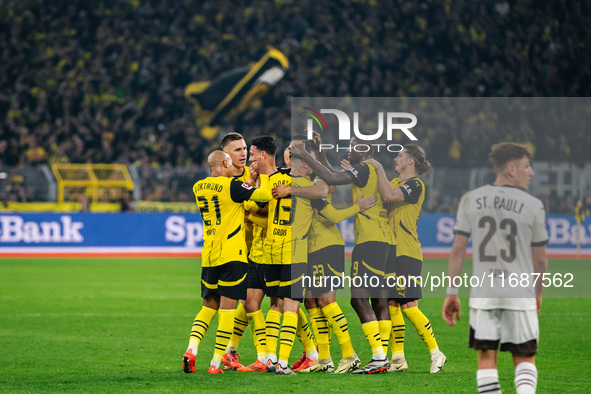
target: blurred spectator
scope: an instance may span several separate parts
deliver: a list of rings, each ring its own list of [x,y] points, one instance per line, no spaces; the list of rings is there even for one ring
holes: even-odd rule
[[[225,126],[222,131],[240,131],[248,141],[259,134],[272,134],[284,146],[289,137],[290,97],[330,96],[469,97],[589,96],[591,92],[591,61],[590,42],[591,8],[589,2],[545,2],[502,0],[483,2],[433,2],[354,0],[331,2],[272,0],[237,1],[101,0],[90,2],[82,0],[58,1],[0,1],[0,19],[2,39],[0,85],[0,164],[74,162],[118,162],[136,165],[141,168],[202,165],[209,152],[218,147],[217,141],[202,140],[195,125],[191,104],[182,95],[188,82],[210,80],[226,70],[256,61],[269,45],[279,48],[290,58],[290,68],[283,80],[254,106]],[[508,138],[504,131],[482,125],[481,134],[443,128],[431,130],[424,143],[434,165],[485,165],[489,142]],[[517,141],[529,141],[536,147],[536,160],[585,162],[591,145],[591,134],[583,128],[569,128],[552,135],[538,135],[534,124],[522,123],[511,138]],[[141,189],[153,199],[178,197],[155,181]]]

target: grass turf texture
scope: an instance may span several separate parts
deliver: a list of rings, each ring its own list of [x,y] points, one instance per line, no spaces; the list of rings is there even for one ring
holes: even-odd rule
[[[243,373],[228,371],[222,375],[210,376],[207,371],[215,340],[216,318],[201,344],[195,374],[182,374],[181,357],[187,347],[188,337],[193,320],[200,307],[199,261],[187,259],[3,259],[0,264],[0,392],[113,392],[148,391],[167,392],[194,391],[271,391],[294,392],[303,390],[344,392],[357,388],[364,391],[429,392],[475,392],[476,353],[467,347],[468,325],[467,301],[463,300],[462,320],[452,329],[441,318],[442,299],[423,299],[419,305],[432,323],[440,348],[449,358],[442,374],[428,374],[430,360],[427,350],[408,320],[405,346],[409,372],[370,376],[303,374],[281,377],[263,373]],[[541,339],[537,364],[539,372],[538,392],[587,392],[591,387],[591,379],[588,375],[590,340],[587,334],[591,313],[591,299],[552,299],[545,299],[540,317]],[[357,318],[347,300],[340,299],[339,303],[347,316],[354,346],[364,365],[372,356]],[[589,280],[588,261],[552,260],[550,266]],[[499,372],[502,390],[513,392],[513,370],[510,354],[500,353]],[[244,364],[254,362],[256,355],[249,330],[246,330],[239,349]],[[445,272],[447,263],[442,259],[427,259],[423,271]],[[341,359],[338,344],[333,334],[331,349],[335,364]],[[290,363],[301,356],[301,345],[296,341]],[[268,310],[268,301],[262,308]]]

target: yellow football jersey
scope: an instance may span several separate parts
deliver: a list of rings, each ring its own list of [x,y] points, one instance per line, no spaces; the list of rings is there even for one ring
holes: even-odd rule
[[[267,224],[266,209],[264,215],[266,216],[261,216],[261,209],[255,202],[249,201],[244,203],[247,210],[251,213],[248,220],[244,222],[250,222],[252,227],[252,243],[249,249],[248,257],[254,262],[259,264],[263,263],[264,250],[263,249],[266,232]]]
[[[292,196],[292,216],[291,233],[292,263],[298,263],[307,262],[308,248],[308,238],[314,210],[311,205],[311,200],[307,198]],[[314,186],[314,183],[307,178],[296,176],[292,176],[292,185],[296,187],[303,187]]]
[[[312,207],[315,208],[312,220],[311,228],[308,242],[309,246],[309,252],[311,253],[326,247],[334,245],[345,245],[342,235],[339,229],[335,224],[320,213],[327,205],[330,205],[332,198],[332,193],[329,193],[326,199],[312,200]]]
[[[195,183],[193,190],[203,220],[204,230],[203,238],[204,242],[202,250],[202,266],[216,266],[224,264],[230,261],[237,261],[246,262],[247,255],[244,228],[244,208],[242,203],[247,200],[259,201],[263,202],[271,199],[271,189],[267,175],[261,175],[261,187],[256,189],[234,178],[222,177],[209,177]]]
[[[388,220],[389,224],[393,229],[397,244],[397,255],[411,257],[421,260],[423,259],[421,248],[417,233],[417,225],[425,194],[425,190],[423,182],[417,177],[413,177],[402,182],[397,178],[393,179],[390,183],[393,188],[400,188],[404,196],[405,201],[391,201],[389,207]]]
[[[371,164],[361,163],[350,167],[346,172],[350,175],[353,180],[351,187],[352,200],[355,201],[362,193],[366,197],[373,195],[377,195],[377,201],[376,205],[363,212],[357,213],[354,218],[355,244],[359,244],[371,241],[383,242],[393,244],[394,242],[392,229],[388,226],[387,219],[387,211],[379,190],[376,170]]]
[[[245,220],[244,224],[245,230],[245,236],[247,248],[247,254],[249,254],[250,250],[253,240],[253,227],[251,222]],[[249,167],[245,166],[241,175],[234,176],[234,178],[242,182],[247,182],[250,177],[250,172]]]
[[[281,243],[291,239],[291,223],[292,219],[291,210],[291,197],[287,197],[277,199],[273,198],[268,205],[268,216],[267,239],[275,243]],[[279,185],[291,186],[291,177],[289,174],[289,169],[278,169],[278,171],[268,177],[272,188]]]
[[[243,169],[243,173],[240,175],[234,176],[234,178],[243,182],[247,182],[249,180],[250,176],[250,172],[249,167],[245,166]]]
[[[277,199],[273,198],[268,204],[268,215],[266,236],[264,242],[264,264],[289,264],[291,260],[291,223],[292,219],[291,210],[291,197],[286,197]],[[281,168],[269,176],[270,183],[272,188],[279,185],[291,186],[291,182],[290,169]]]

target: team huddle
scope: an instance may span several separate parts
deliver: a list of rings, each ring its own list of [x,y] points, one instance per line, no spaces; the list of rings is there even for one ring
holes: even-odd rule
[[[270,372],[280,375],[310,372],[369,374],[408,370],[404,354],[405,317],[412,323],[430,353],[430,373],[442,372],[447,357],[439,350],[429,319],[420,311],[421,286],[415,279],[421,275],[423,257],[417,233],[417,223],[425,195],[425,186],[419,177],[431,168],[423,150],[415,144],[406,145],[393,161],[398,177],[389,181],[382,165],[372,157],[372,150],[354,149],[363,142],[353,137],[347,160],[341,162],[342,171],[335,171],[318,147],[321,142],[317,134],[309,141],[306,135],[294,136],[284,155],[287,168],[278,168],[275,162],[276,144],[269,136],[255,137],[250,146],[250,167],[247,167],[247,146],[241,134],[229,133],[221,141],[222,150],[212,152],[207,159],[211,176],[196,183],[193,188],[204,226],[201,285],[203,305],[194,321],[187,350],[182,359],[184,373],[194,372],[199,344],[215,315],[219,313],[214,354],[209,369],[209,373],[223,373],[222,367],[244,372]],[[346,276],[363,285],[351,286],[351,304],[358,317],[372,354],[371,360],[362,367],[348,332],[349,323],[336,300],[336,293],[343,283],[335,288],[327,278]],[[352,254],[350,272],[345,273],[345,245],[337,223],[350,217],[354,218],[355,244]],[[242,366],[236,347],[249,324],[258,357],[251,365]],[[337,185],[349,185],[353,203],[349,208],[337,209],[331,203],[331,195]],[[341,361],[336,366],[330,353],[330,333],[335,334],[341,349]],[[302,358],[289,366],[289,360],[296,336],[305,350]],[[453,324],[453,313],[459,313],[459,305],[448,299],[444,312],[447,323]],[[456,226],[457,233],[467,240],[470,230],[467,218]],[[388,278],[409,278],[405,287],[392,286]],[[270,308],[266,317],[260,307],[264,296],[270,297]],[[517,348],[517,352],[525,352],[533,358],[536,349],[531,346]],[[543,245],[545,235],[539,231],[534,236],[537,246]],[[371,285],[354,279],[369,277]]]
[[[221,365],[240,371],[266,371],[281,375],[303,372],[325,372],[366,374],[408,370],[404,355],[404,315],[412,322],[431,354],[431,373],[441,371],[447,359],[439,349],[429,321],[418,308],[418,300],[421,296],[420,285],[401,288],[382,286],[388,277],[420,275],[422,259],[416,226],[424,196],[424,184],[417,176],[430,168],[420,147],[408,144],[395,160],[396,170],[402,176],[389,182],[382,166],[371,157],[371,152],[358,152],[353,148],[342,164],[343,170],[335,172],[325,156],[316,149],[321,142],[317,134],[312,142],[303,135],[294,137],[284,156],[290,168],[277,168],[275,163],[276,145],[270,136],[255,137],[250,148],[250,167],[246,167],[247,151],[246,143],[240,134],[230,132],[222,141],[222,151],[213,151],[208,158],[211,176],[196,183],[193,189],[204,222],[204,243],[202,251],[202,288],[203,306],[194,322],[188,349],[183,358],[183,371],[193,373],[199,343],[213,318],[219,312],[215,350],[209,373],[223,373]],[[328,285],[327,276],[345,276],[345,244],[336,223],[354,216],[355,239],[350,276],[376,278],[372,285],[351,287],[351,304],[358,315],[373,358],[362,368],[349,336],[347,319],[336,301],[336,288]],[[243,333],[250,323],[258,359],[248,367],[241,364],[236,349]],[[331,204],[331,186],[350,185],[354,205],[339,210]],[[343,355],[336,366],[329,352],[331,331],[337,337]],[[305,353],[300,360],[290,366],[288,362],[296,336],[302,344]],[[260,308],[264,296],[269,297],[271,306],[266,318]],[[312,278],[313,286],[304,287],[305,277]],[[387,357],[389,347],[392,354],[391,362]],[[303,303],[308,315],[299,306]],[[361,142],[353,139],[352,146]]]

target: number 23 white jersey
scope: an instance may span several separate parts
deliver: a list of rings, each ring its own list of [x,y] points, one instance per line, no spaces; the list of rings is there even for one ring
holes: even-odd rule
[[[473,262],[472,276],[478,277],[479,286],[475,286],[476,277],[471,284],[470,307],[482,309],[494,309],[531,310],[536,308],[534,281],[536,277],[531,275],[534,271],[531,255],[531,246],[544,246],[549,241],[545,223],[545,211],[542,202],[528,193],[515,187],[486,185],[469,192],[462,197],[458,210],[454,233],[472,237]]]

